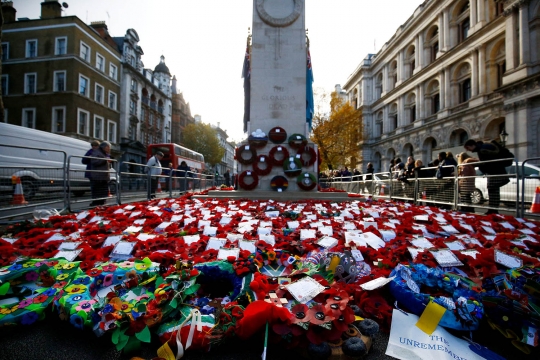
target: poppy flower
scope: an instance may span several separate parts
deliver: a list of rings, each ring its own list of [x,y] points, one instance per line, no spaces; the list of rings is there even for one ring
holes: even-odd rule
[[[319,304],[317,304],[310,308],[308,312],[309,320],[311,324],[316,325],[321,325],[334,319],[334,317],[327,311],[323,305]]]
[[[36,281],[39,277],[38,273],[35,271],[31,271],[25,274],[25,279],[28,281],[32,282]]]
[[[291,319],[291,323],[294,324],[304,323],[308,323],[310,322],[313,315],[309,310],[308,306],[304,304],[298,304],[294,306],[293,306],[291,310],[292,315]]]
[[[355,321],[355,317],[354,312],[349,306],[346,306],[343,310],[340,315],[336,316],[332,323],[335,329],[336,329],[341,332],[343,332],[347,331],[349,324],[353,323]]]
[[[84,321],[82,317],[78,314],[72,314],[70,317],[70,323],[77,328],[82,330],[84,325]]]
[[[69,276],[69,274],[65,273],[63,274],[59,274],[56,278],[57,282],[58,281],[66,280]]]
[[[34,323],[38,320],[39,316],[36,312],[31,311],[23,315],[21,322],[22,325],[30,325]]]
[[[96,277],[100,275],[101,274],[103,270],[102,270],[98,268],[93,268],[87,271],[86,272],[87,275],[92,277]]]
[[[79,277],[73,280],[72,283],[72,284],[79,285],[86,285],[90,284],[90,277],[86,276],[82,276],[84,277]]]
[[[336,293],[331,295],[326,301],[326,305],[330,306],[335,304],[339,310],[344,310],[347,306],[348,303],[350,299],[350,295],[345,291],[341,290]]]
[[[75,294],[67,297],[66,300],[67,303],[72,305],[77,303],[85,298],[84,296],[79,294]]]
[[[33,302],[36,304],[42,303],[46,301],[49,297],[46,295],[41,294],[39,295],[38,295],[33,298]]]
[[[19,308],[21,309],[25,308],[33,303],[33,299],[26,299],[22,300],[19,304]]]
[[[111,263],[110,264],[104,265],[102,266],[102,270],[105,272],[114,272],[117,268],[117,266],[115,264]]]
[[[80,302],[79,303],[75,310],[78,311],[90,312],[92,309],[92,305],[96,303],[98,301],[94,300],[84,300]]]
[[[71,294],[81,294],[85,292],[87,288],[85,285],[70,285],[65,288],[66,293]]]

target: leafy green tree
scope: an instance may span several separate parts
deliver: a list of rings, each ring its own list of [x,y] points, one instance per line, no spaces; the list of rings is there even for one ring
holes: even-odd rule
[[[352,167],[356,167],[356,159],[358,155],[358,143],[362,138],[361,113],[345,100],[333,92],[330,98],[330,110],[329,115],[316,112],[313,121],[313,132],[311,138],[318,146],[321,158],[321,168],[336,168],[342,165]]]
[[[225,153],[225,149],[220,144],[217,135],[217,131],[208,124],[198,123],[186,125],[182,134],[182,138],[184,146],[190,149],[200,153],[204,156],[206,162],[212,166],[214,166],[220,162]]]

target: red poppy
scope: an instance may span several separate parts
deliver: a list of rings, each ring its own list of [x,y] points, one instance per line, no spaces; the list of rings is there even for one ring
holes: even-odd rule
[[[86,273],[88,276],[95,277],[99,276],[102,272],[102,270],[97,268],[93,268],[86,271]]]
[[[41,294],[33,298],[33,302],[36,304],[46,302],[49,297],[45,295]]]
[[[317,304],[310,308],[308,312],[309,320],[311,324],[316,325],[321,325],[327,322],[334,320],[334,316],[327,310],[326,310],[324,306],[320,304]]]
[[[313,315],[313,313],[309,312],[309,308],[307,305],[303,304],[296,304],[291,310],[292,317],[291,318],[291,323],[293,324],[297,324],[302,323],[311,322],[311,318]]]
[[[340,332],[344,332],[348,330],[348,326],[355,321],[355,317],[354,312],[349,306],[346,306],[343,310],[339,316],[336,316],[332,323],[333,323],[334,328],[340,331]]]

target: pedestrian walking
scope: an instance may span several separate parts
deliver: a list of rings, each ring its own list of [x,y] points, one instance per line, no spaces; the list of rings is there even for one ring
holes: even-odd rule
[[[231,180],[230,182],[231,178],[230,171],[231,170],[227,169],[224,175],[225,183],[226,187],[230,187],[231,185]]]
[[[100,143],[98,148],[92,151],[90,161],[91,171],[90,175],[92,197],[93,201],[89,205],[94,206],[104,205],[109,192],[110,170],[110,157],[111,143],[104,141]]]
[[[162,174],[162,169],[160,161],[163,159],[164,155],[161,151],[157,151],[154,156],[151,157],[147,163],[147,173],[149,174],[150,178],[149,198],[154,200],[159,180],[159,176]]]

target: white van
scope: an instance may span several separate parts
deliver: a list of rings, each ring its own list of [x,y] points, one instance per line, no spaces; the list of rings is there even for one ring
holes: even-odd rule
[[[4,123],[0,123],[0,192],[13,194],[12,176],[19,176],[21,180],[25,199],[29,200],[38,194],[64,191],[64,170],[67,165],[67,158],[72,155],[77,156],[83,156],[90,148],[89,142],[84,141],[57,134]],[[81,158],[73,158],[70,164],[70,189],[75,196],[82,196],[86,192],[90,191],[90,181],[83,176],[86,165],[81,164]],[[116,181],[115,177],[111,176],[112,181]],[[24,148],[13,147],[19,146]]]

